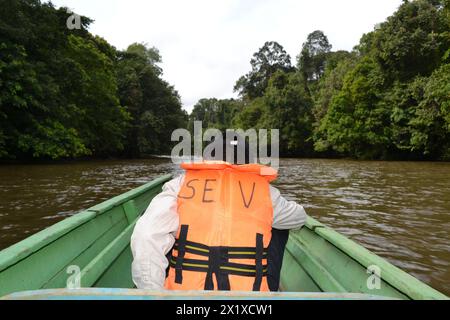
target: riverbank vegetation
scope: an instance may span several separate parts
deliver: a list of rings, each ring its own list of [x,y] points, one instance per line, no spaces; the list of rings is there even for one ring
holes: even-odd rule
[[[118,156],[136,157],[148,153],[169,153],[168,133],[177,128],[186,126],[187,115],[181,108],[180,98],[174,88],[161,78],[162,71],[158,64],[162,61],[158,50],[141,44],[131,44],[126,51],[117,50],[103,39],[89,33],[87,29],[92,20],[81,16],[81,28],[69,30],[65,22],[70,15],[64,8],[56,9],[50,4],[35,0],[1,0],[0,21],[0,159],[59,159],[64,158]]]
[[[141,44],[132,44],[125,50],[118,50],[103,39],[86,31],[92,20],[81,16],[81,28],[70,30],[66,24],[69,14],[65,8],[56,9],[53,5],[36,0],[0,0],[0,159],[67,159],[83,157],[139,157],[146,154],[170,154],[170,135],[175,128],[191,127],[195,120],[203,121],[204,128],[280,129],[280,151],[282,156],[317,157],[347,157],[363,159],[407,159],[450,160],[450,0],[405,0],[394,14],[363,37],[351,52],[334,51],[325,34],[319,30],[312,32],[300,48],[295,63],[279,43],[267,41],[252,58],[250,71],[238,79],[234,88],[240,98],[223,100],[212,98],[200,99],[189,116],[182,109],[179,95],[172,86],[162,79],[161,57],[157,49]]]
[[[310,34],[299,51],[296,65],[291,65],[291,59],[281,45],[275,42],[268,42],[251,58],[251,71],[237,80],[235,88],[241,97],[236,100],[201,99],[196,105],[190,117],[190,122],[201,119],[206,127],[227,128],[280,128],[280,150],[282,155],[300,156],[347,157],[369,159],[417,159],[450,160],[450,1],[428,0],[405,1],[391,17],[375,27],[374,31],[364,35],[352,51],[332,51],[332,46],[323,32],[318,30]]]

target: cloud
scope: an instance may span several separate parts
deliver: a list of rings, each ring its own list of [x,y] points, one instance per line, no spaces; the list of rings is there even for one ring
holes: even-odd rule
[[[343,1],[329,0],[213,0],[166,0],[162,1],[118,0],[52,0],[56,6],[68,6],[76,12],[95,19],[90,31],[103,37],[119,49],[124,49],[133,42],[144,42],[159,49],[163,59],[164,78],[175,87],[181,96],[184,108],[189,111],[198,100],[205,97],[216,97],[220,98],[235,97],[232,89],[236,80],[251,69],[249,62],[253,53],[257,51],[266,41],[278,41],[291,56],[293,64],[308,34],[317,29],[323,30],[335,50],[351,50],[363,34],[373,30],[375,24],[384,21],[401,4],[401,0],[347,0]]]

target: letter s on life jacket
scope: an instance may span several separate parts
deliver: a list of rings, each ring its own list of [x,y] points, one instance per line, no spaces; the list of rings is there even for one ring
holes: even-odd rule
[[[250,291],[269,291],[267,280],[267,249],[270,242],[273,219],[273,211],[270,193],[269,182],[276,179],[277,173],[274,169],[257,164],[233,165],[223,162],[205,162],[201,163],[185,163],[180,166],[187,171],[178,196],[178,209],[180,224],[175,245],[169,262],[171,267],[164,287],[173,290],[227,290]]]

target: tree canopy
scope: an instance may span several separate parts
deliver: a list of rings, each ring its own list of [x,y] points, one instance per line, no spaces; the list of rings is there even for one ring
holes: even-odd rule
[[[256,52],[250,62],[252,69],[249,73],[241,77],[236,83],[234,89],[236,91],[242,96],[251,99],[262,96],[268,84],[270,77],[278,70],[287,72],[292,70],[291,62],[291,58],[280,44],[273,42],[266,42],[263,47]]]
[[[297,65],[299,70],[302,70],[304,76],[307,80],[311,81],[320,79],[324,71],[325,67],[325,62],[327,58],[327,55],[330,51],[332,47],[328,40],[327,36],[320,30],[316,30],[309,34],[305,43],[303,44],[301,52],[297,59],[298,60]]]
[[[332,47],[323,31],[317,30],[309,34],[298,55],[296,68],[291,67],[289,56],[278,43],[268,42],[253,56],[251,71],[239,79],[235,86],[242,98],[232,113],[232,126],[244,128],[280,128],[280,150],[282,155],[344,157],[367,159],[411,159],[450,160],[450,0],[405,0],[394,14],[363,36],[352,52],[342,51],[331,51]],[[211,112],[204,108],[202,117],[207,119]]]
[[[124,155],[139,156],[146,153],[168,152],[171,128],[186,126],[187,115],[181,110],[180,98],[173,88],[160,78],[162,71],[158,64],[161,58],[157,49],[134,43],[124,52],[118,51],[103,39],[92,35],[87,30],[92,20],[81,16],[81,29],[68,30],[66,23],[69,14],[65,8],[56,9],[51,3],[43,3],[38,0],[1,0],[0,23],[0,159],[29,159],[33,158],[54,159],[88,156],[119,156]]]
[[[69,15],[66,8],[56,9],[52,4],[34,0],[1,0],[0,21],[0,159],[56,159],[89,156],[119,156],[138,157],[146,154],[169,153],[171,132],[177,128],[192,127],[194,121],[201,120],[206,128],[280,129],[280,154],[292,156],[348,157],[366,159],[413,159],[450,160],[450,0],[405,0],[395,13],[362,37],[351,52],[340,50],[334,52],[325,33],[319,29],[310,33],[300,46],[296,66],[292,65],[290,56],[278,42],[267,42],[250,58],[251,70],[237,80],[234,89],[240,94],[238,99],[200,99],[189,116],[181,107],[180,98],[175,88],[162,79],[161,56],[158,49],[141,43],[131,44],[125,51],[118,50],[103,39],[87,32],[92,19],[81,17],[81,29],[67,29],[66,22]]]

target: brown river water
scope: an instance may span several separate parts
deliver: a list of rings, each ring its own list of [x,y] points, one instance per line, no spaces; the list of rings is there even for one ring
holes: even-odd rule
[[[296,201],[304,206],[308,214],[345,235],[442,292],[450,296],[450,163],[414,162],[375,162],[340,160],[296,159],[281,159],[280,164],[280,175],[275,184],[288,199]],[[76,162],[61,164],[15,165],[0,166],[0,250],[5,248],[79,211],[143,184],[165,173],[175,173],[179,171],[168,159],[150,159],[146,160],[125,160]]]

